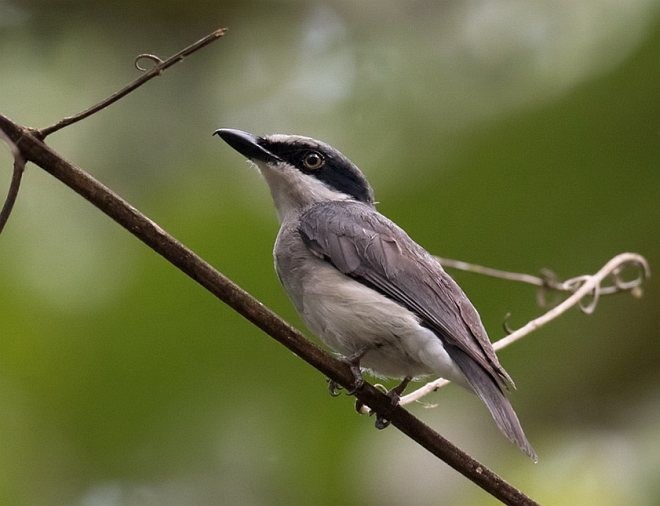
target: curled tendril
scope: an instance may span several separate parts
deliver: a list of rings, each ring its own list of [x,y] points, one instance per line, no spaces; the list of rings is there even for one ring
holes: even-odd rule
[[[144,53],[136,56],[134,63],[136,69],[142,72],[145,72],[151,70],[157,66],[165,62],[159,57],[152,54]],[[141,66],[140,63],[143,60],[148,60],[154,64],[153,67],[149,68]]]
[[[582,311],[587,314],[593,313],[600,299],[600,295],[606,295],[621,292],[631,292],[635,297],[639,293],[644,282],[650,275],[648,265],[631,258],[631,260],[622,263],[612,270],[607,279],[611,279],[611,284],[598,283],[594,287],[585,297],[580,300],[579,306]],[[590,281],[594,277],[587,275],[581,275],[567,280],[562,283],[558,283],[557,289],[574,293],[582,286]],[[633,268],[637,271],[635,277],[629,280],[624,279],[624,273],[629,268]]]
[[[615,286],[620,290],[624,290],[625,284],[626,283],[622,276],[623,266],[620,266],[615,269],[612,272],[611,276]]]
[[[607,295],[622,292],[629,292],[633,295],[638,297],[642,290],[643,283],[651,275],[647,264],[637,259],[633,258],[624,261],[610,272],[608,278],[611,283],[600,282],[580,301],[579,306],[582,311],[587,314],[593,313],[602,295]],[[539,279],[543,282],[538,284],[537,301],[540,307],[546,307],[556,305],[560,300],[559,293],[564,292],[575,293],[581,287],[592,280],[594,276],[584,275],[568,279],[562,282],[553,271],[544,268]],[[626,280],[625,272],[636,269],[636,275],[631,279]],[[555,300],[549,302],[547,298],[548,293],[555,293]]]
[[[628,291],[641,287],[645,280],[650,277],[650,271],[648,264],[638,261],[633,260],[622,264],[612,272],[612,277],[614,284],[614,289],[621,291]],[[624,278],[623,274],[625,270],[632,270],[626,267],[632,267],[636,272],[635,277],[627,281]]]
[[[604,287],[597,283],[590,292],[580,299],[578,306],[583,313],[588,314],[592,314],[595,310],[600,299],[600,296]],[[580,276],[567,280],[564,284],[571,292],[575,292],[583,285],[589,281],[592,276]]]
[[[509,325],[510,317],[511,319],[512,314],[511,312],[507,312],[504,317],[504,319],[502,323],[502,326],[506,335],[512,334],[513,330]]]
[[[540,273],[537,294],[537,304],[543,308],[553,306],[560,302],[561,298],[562,285],[557,274],[549,268],[541,268]]]

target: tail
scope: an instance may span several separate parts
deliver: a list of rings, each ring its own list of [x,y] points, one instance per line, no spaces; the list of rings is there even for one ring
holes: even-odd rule
[[[447,351],[464,375],[469,385],[485,404],[499,429],[508,439],[516,445],[536,463],[538,458],[536,453],[528,441],[521,426],[517,416],[510,402],[499,385],[495,381],[491,375],[461,350],[452,346],[446,346]]]

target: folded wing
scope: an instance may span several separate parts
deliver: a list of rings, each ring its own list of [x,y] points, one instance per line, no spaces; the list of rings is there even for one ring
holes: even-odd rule
[[[477,312],[458,285],[445,272],[437,260],[416,243],[400,228],[368,205],[353,201],[320,203],[312,207],[301,216],[299,230],[302,239],[310,250],[327,261],[343,273],[371,287],[415,313],[425,325],[441,339],[446,350],[464,374],[469,384],[486,404],[500,429],[527,454],[535,459],[535,454],[524,435],[514,411],[504,393],[505,389],[514,382],[500,365]]]

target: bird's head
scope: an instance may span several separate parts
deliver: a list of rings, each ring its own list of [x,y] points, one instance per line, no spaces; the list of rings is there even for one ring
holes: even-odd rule
[[[276,134],[262,137],[258,137],[243,131],[231,129],[220,129],[215,132],[232,147],[255,164],[266,179],[281,220],[292,212],[297,213],[315,203],[329,201],[356,200],[372,206],[374,202],[373,191],[368,182],[357,166],[336,149],[323,142],[304,136]]]

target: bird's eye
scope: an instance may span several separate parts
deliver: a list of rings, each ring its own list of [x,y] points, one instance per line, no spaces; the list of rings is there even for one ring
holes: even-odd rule
[[[305,168],[312,170],[318,169],[324,165],[325,161],[323,157],[319,152],[311,151],[304,155],[303,162]]]

